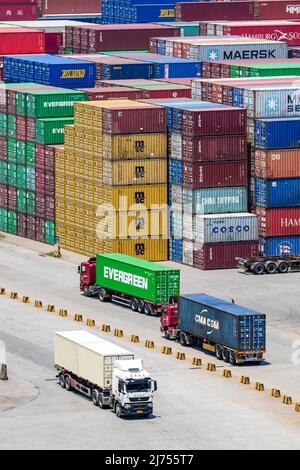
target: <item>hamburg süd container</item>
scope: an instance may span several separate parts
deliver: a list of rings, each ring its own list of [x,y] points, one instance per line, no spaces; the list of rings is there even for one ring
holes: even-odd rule
[[[300,236],[285,236],[287,237],[282,237],[260,238],[260,256],[277,256],[296,255],[300,255]]]
[[[204,270],[227,269],[233,269],[237,267],[236,257],[249,258],[259,255],[259,241],[249,241],[246,242],[220,243],[194,244],[194,267]]]
[[[255,213],[258,217],[259,231],[260,236],[264,237],[293,236],[300,236],[300,208],[296,207],[290,208],[282,208],[268,209],[261,207],[255,207]]]
[[[168,303],[171,298],[178,297],[180,290],[180,270],[175,270],[168,267],[150,263],[146,261],[138,260],[122,254],[114,254],[110,255],[97,255],[96,268],[96,284],[105,288],[139,298],[158,303]]]
[[[194,217],[194,221],[195,241],[198,243],[219,243],[238,242],[258,240],[258,221],[256,215],[247,213],[239,213],[237,214],[220,214],[219,216],[211,215],[199,215]]]
[[[255,196],[256,206],[268,208],[274,208],[300,206],[300,178],[282,179],[275,179],[267,180],[256,178],[255,183]]]

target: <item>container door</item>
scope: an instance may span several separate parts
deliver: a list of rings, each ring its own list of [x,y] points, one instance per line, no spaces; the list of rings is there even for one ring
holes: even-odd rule
[[[156,297],[155,301],[158,303],[163,303],[167,301],[167,293],[168,285],[167,272],[165,271],[161,271],[156,273]]]
[[[239,319],[239,349],[242,351],[255,351],[265,348],[265,317],[261,316],[244,316]]]
[[[252,339],[251,335],[252,327],[252,317],[250,316],[244,316],[239,319],[239,347],[240,351],[248,351],[252,350]]]
[[[254,350],[265,349],[266,345],[266,321],[264,316],[258,316],[253,318],[253,348]]]

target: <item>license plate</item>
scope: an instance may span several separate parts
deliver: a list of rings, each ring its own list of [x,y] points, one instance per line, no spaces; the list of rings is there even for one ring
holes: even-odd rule
[[[145,412],[142,410],[137,410],[136,413],[138,414],[142,414]]]

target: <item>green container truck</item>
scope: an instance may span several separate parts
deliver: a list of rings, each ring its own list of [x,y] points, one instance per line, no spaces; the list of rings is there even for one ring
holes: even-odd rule
[[[101,302],[111,301],[130,308],[135,312],[144,313],[147,315],[155,315],[162,314],[169,305],[177,305],[177,300],[180,293],[180,270],[120,254],[108,254],[106,255],[98,255],[94,258],[90,259],[79,267],[80,281],[80,288],[84,295],[88,297],[94,297],[98,296]]]

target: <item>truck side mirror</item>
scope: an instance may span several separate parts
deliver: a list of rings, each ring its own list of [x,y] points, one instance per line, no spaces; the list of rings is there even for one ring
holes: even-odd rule
[[[78,274],[81,274],[81,266],[78,266]]]
[[[155,392],[158,390],[158,386],[157,381],[152,381],[152,391]]]

